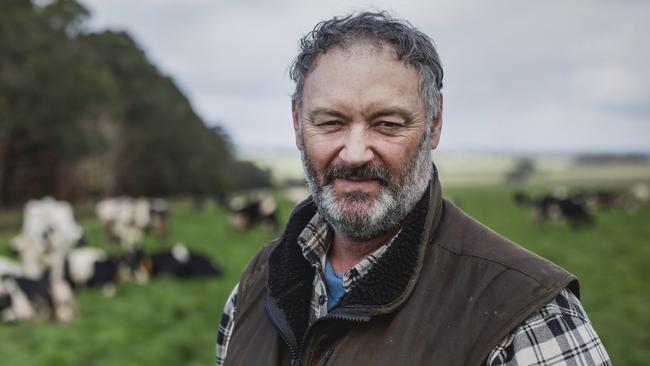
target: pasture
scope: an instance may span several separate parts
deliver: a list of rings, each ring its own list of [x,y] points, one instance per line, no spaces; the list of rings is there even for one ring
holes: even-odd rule
[[[180,280],[171,278],[155,279],[145,285],[127,284],[119,288],[113,297],[105,297],[100,290],[83,291],[77,295],[81,314],[69,324],[30,324],[0,325],[0,364],[13,366],[64,365],[210,365],[214,363],[214,345],[221,309],[229,292],[238,279],[239,273],[256,250],[279,233],[267,233],[260,229],[239,233],[229,228],[226,212],[211,205],[197,212],[189,201],[179,200],[172,203],[170,236],[162,241],[147,236],[144,246],[153,249],[170,246],[177,242],[183,242],[190,248],[215,258],[225,269],[225,275],[215,280]],[[525,247],[563,266],[580,278],[582,285],[582,300],[615,365],[641,365],[650,363],[650,293],[647,282],[650,277],[650,210],[648,205],[632,213],[617,209],[596,213],[596,226],[575,230],[562,223],[535,224],[531,219],[528,210],[515,205],[511,198],[513,189],[498,185],[445,187],[444,194],[455,201],[461,208],[498,232],[520,243]],[[90,207],[77,209],[77,219],[89,234],[89,244],[109,248]],[[0,253],[7,255],[8,240],[18,232],[20,221],[19,212],[1,212],[0,217]],[[289,201],[281,201],[281,221],[285,222],[291,210]]]

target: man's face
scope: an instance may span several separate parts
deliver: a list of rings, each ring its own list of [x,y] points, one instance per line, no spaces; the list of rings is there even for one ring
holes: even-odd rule
[[[430,150],[438,146],[440,118],[433,122],[433,130],[428,129],[425,106],[419,94],[419,77],[417,71],[398,60],[391,46],[380,47],[360,42],[344,48],[334,48],[318,58],[305,79],[301,112],[294,106],[294,125],[297,145],[301,152],[304,167],[313,196],[320,212],[336,231],[355,239],[369,239],[396,227],[417,202],[426,188],[431,173]]]

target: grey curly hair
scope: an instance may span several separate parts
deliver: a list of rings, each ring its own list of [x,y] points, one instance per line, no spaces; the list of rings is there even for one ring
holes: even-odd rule
[[[305,78],[314,62],[320,55],[337,46],[344,46],[352,42],[362,40],[372,42],[380,47],[384,44],[392,45],[399,60],[415,68],[419,74],[420,82],[420,95],[427,108],[427,120],[432,121],[440,112],[442,105],[442,98],[441,91],[442,87],[443,71],[433,40],[405,20],[393,18],[388,12],[363,12],[340,18],[336,17],[320,22],[307,34],[300,40],[300,52],[293,61],[289,73],[291,78],[296,84],[292,99],[301,111],[304,85]]]

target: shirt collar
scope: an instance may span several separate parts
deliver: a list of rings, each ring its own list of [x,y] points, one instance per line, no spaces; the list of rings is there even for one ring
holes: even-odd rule
[[[333,238],[333,231],[329,225],[319,213],[315,213],[298,237],[298,243],[306,260],[319,271],[323,270],[327,256],[327,254]],[[371,268],[390,246],[399,233],[399,232],[385,243],[374,251],[364,259],[351,268],[346,271],[343,278],[344,283],[344,287],[346,291]]]
[[[327,252],[331,243],[333,237],[333,233],[328,224],[320,214],[316,212],[297,238],[298,243],[301,248],[303,256],[314,266],[318,268],[322,268],[321,263],[322,258],[326,257]]]

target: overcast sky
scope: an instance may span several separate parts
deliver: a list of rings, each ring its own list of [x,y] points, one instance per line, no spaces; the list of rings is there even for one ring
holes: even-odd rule
[[[509,0],[346,1],[176,0],[82,0],[92,13],[91,25],[93,29],[127,30],[164,74],[170,75],[187,95],[198,114],[208,123],[223,125],[241,152],[255,148],[293,148],[289,97],[293,86],[287,75],[288,67],[297,50],[299,38],[322,19],[356,10],[385,9],[411,22],[433,38],[437,44],[444,68],[444,119],[441,149],[518,152],[611,152],[650,151],[650,49],[647,37],[650,33],[650,0],[561,0],[531,1]]]

